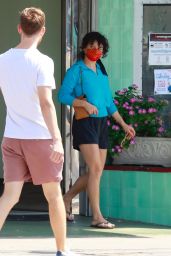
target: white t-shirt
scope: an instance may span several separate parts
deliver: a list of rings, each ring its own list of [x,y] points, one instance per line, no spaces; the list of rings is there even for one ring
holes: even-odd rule
[[[0,87],[6,104],[7,110],[5,130],[4,135],[5,137],[23,139],[47,139],[51,138],[51,136],[46,125],[41,111],[38,94],[37,87],[40,86],[47,86],[53,89],[55,88],[54,70],[54,65],[53,60],[36,49],[17,49],[13,48],[4,53],[0,55]]]

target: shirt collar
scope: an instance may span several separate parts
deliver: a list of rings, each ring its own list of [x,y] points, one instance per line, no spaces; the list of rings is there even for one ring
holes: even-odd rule
[[[83,60],[80,60],[77,62],[79,65],[80,66],[84,69],[89,69],[87,70],[91,69],[85,64]],[[100,66],[97,62],[96,64],[96,67],[99,71],[100,67]]]

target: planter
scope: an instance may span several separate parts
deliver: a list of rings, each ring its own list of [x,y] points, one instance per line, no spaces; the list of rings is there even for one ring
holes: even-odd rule
[[[113,164],[126,164],[147,165],[155,165],[167,167],[171,167],[171,138],[148,137],[147,137],[136,137],[136,144],[134,145],[130,145],[128,149],[124,151],[114,158]]]

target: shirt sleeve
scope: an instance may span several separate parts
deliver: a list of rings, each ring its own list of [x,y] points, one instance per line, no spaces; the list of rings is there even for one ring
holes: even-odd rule
[[[114,100],[112,96],[112,93],[110,87],[109,88],[109,105],[107,106],[107,110],[109,115],[113,115],[117,110],[118,112],[118,110],[114,102]]]
[[[42,61],[41,59],[41,62],[39,66],[37,80],[37,84],[38,88],[40,86],[47,86],[53,88],[51,89],[55,89],[56,88],[55,84],[54,71],[54,63],[52,59],[48,57],[46,60],[44,57]]]
[[[58,93],[58,100],[63,104],[72,106],[73,102],[74,101],[76,97],[74,95],[74,87],[76,86],[78,78],[78,75],[75,69],[70,68],[66,73],[63,81]]]
[[[113,103],[115,102],[111,102],[110,106],[108,108],[107,106],[107,110],[109,115],[113,115],[117,110],[118,112],[118,110],[115,104]]]

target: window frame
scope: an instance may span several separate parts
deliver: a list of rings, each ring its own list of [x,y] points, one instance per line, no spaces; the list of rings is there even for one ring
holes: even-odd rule
[[[133,42],[133,47],[134,51],[133,58],[133,83],[137,85],[138,85],[140,91],[142,91],[142,58],[143,50],[142,46],[143,34],[143,6],[148,4],[151,5],[155,4],[160,5],[171,5],[171,0],[134,0],[134,23]]]

